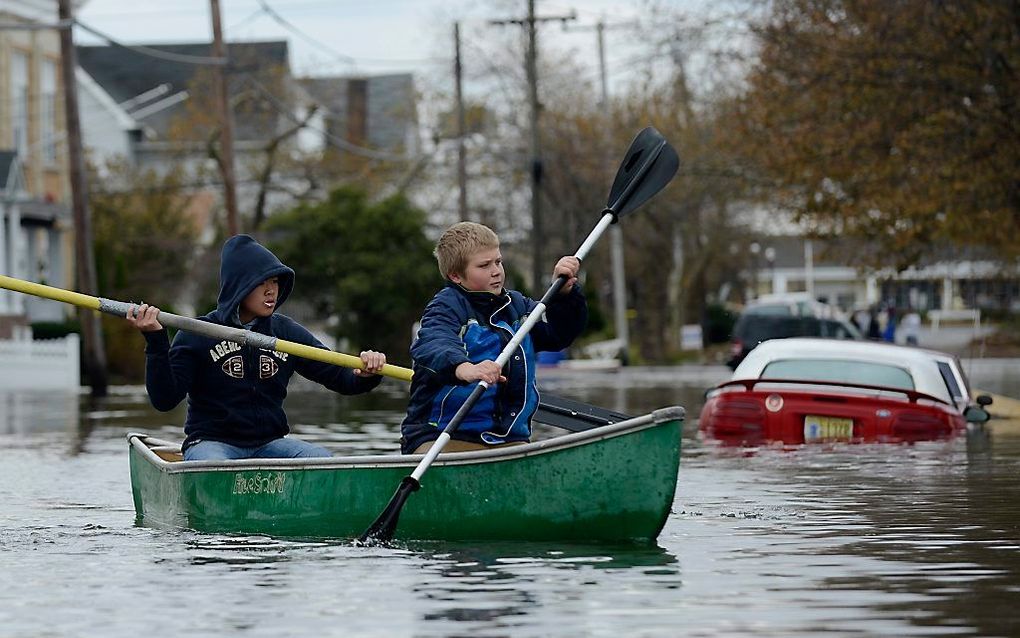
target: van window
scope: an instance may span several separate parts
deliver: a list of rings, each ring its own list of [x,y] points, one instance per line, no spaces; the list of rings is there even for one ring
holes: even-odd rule
[[[799,336],[819,336],[818,321],[812,318],[806,318],[786,316],[752,315],[743,315],[738,321],[734,331],[736,336],[748,344],[756,344],[770,339],[785,338]]]
[[[822,322],[822,332],[821,336],[838,339],[851,340],[862,340],[863,338],[859,331],[847,322],[825,318]]]

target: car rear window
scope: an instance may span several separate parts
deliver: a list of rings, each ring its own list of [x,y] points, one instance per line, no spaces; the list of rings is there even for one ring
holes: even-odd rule
[[[761,374],[762,379],[785,379],[808,380],[864,384],[903,389],[914,389],[913,379],[907,370],[895,366],[876,363],[830,359],[787,359],[774,361],[766,365]]]
[[[963,394],[952,370],[949,364],[940,360],[937,364],[942,378],[954,400],[959,400],[963,398]]]

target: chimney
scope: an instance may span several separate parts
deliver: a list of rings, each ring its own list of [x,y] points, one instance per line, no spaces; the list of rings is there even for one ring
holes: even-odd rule
[[[364,145],[367,139],[367,123],[368,106],[367,79],[349,79],[347,89],[347,140],[353,144]]]

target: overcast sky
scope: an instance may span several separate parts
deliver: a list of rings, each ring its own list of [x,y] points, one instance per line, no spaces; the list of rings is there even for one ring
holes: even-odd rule
[[[292,71],[299,75],[325,75],[414,71],[424,74],[441,71],[445,73],[452,63],[452,22],[462,20],[467,37],[485,37],[485,28],[500,30],[486,24],[489,19],[518,18],[526,14],[527,0],[221,0],[222,21],[228,40],[286,39],[290,45]],[[76,16],[85,24],[123,43],[153,43],[208,41],[212,35],[208,0],[87,0]],[[536,13],[541,16],[577,15],[576,26],[591,26],[604,16],[608,23],[622,23],[642,16],[646,0],[536,0]],[[558,24],[545,24],[543,38],[556,39],[558,45],[582,50],[583,56],[596,60],[594,32],[564,33]],[[656,0],[659,5],[685,7],[705,4],[708,0]],[[95,44],[103,42],[79,29],[75,35],[80,44]],[[626,55],[623,45],[608,46],[609,58]],[[606,38],[622,37],[610,31]]]

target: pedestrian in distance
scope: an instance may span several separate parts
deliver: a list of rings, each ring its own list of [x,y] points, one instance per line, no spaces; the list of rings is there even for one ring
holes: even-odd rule
[[[881,340],[882,336],[879,316],[876,308],[873,306],[868,310],[869,317],[866,335],[868,339],[876,341]]]
[[[911,307],[903,318],[900,326],[900,330],[904,338],[904,343],[909,346],[917,346],[919,342],[919,335],[921,323],[921,318],[918,312]]]
[[[855,327],[857,327],[862,334],[866,334],[867,332],[870,321],[870,312],[866,309],[860,308],[853,313],[852,317]]]
[[[897,319],[895,307],[890,306],[887,311],[887,317],[884,329],[882,335],[882,340],[889,343],[895,343],[897,326]]]

